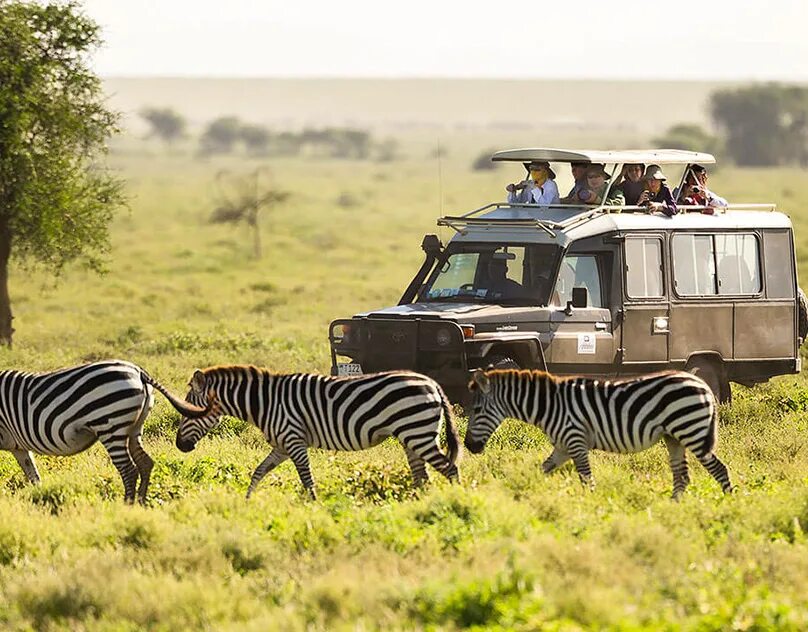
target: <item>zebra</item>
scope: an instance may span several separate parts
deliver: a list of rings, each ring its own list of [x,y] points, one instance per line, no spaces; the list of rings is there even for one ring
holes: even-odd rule
[[[139,366],[122,360],[107,360],[45,373],[30,373],[12,370],[0,371],[0,449],[10,451],[31,483],[39,484],[41,480],[32,453],[56,456],[74,455],[87,449],[97,441],[102,443],[123,481],[126,503],[133,503],[137,481],[139,476],[138,500],[145,502],[153,461],[143,448],[141,438],[144,422],[153,404],[152,386],[161,392],[176,410],[189,417],[209,414],[215,403],[212,399],[206,408],[190,405],[173,395]]]
[[[480,453],[488,440],[504,418],[515,418],[537,426],[543,430],[553,444],[553,451],[541,466],[545,474],[551,473],[571,459],[583,483],[593,485],[588,452],[593,449],[622,453],[638,452],[653,446],[662,438],[668,450],[673,478],[673,498],[677,500],[690,482],[685,449],[689,449],[726,493],[732,490],[727,468],[713,453],[717,440],[718,413],[713,393],[705,382],[694,375],[682,371],[658,373],[627,380],[603,381],[581,377],[559,378],[541,371],[509,370],[478,370],[473,373],[469,387],[472,392],[472,408],[464,444],[471,453]]]
[[[255,423],[271,446],[271,451],[253,472],[246,495],[249,499],[264,476],[290,458],[305,489],[312,498],[316,498],[307,449],[311,447],[345,451],[361,450],[376,446],[389,437],[394,437],[403,445],[415,485],[420,486],[428,481],[426,462],[451,481],[459,478],[456,462],[460,452],[460,442],[447,398],[438,384],[429,377],[406,371],[395,371],[357,376],[341,377],[301,373],[276,375],[267,369],[248,365],[213,366],[194,373],[186,400],[199,406],[209,392],[216,396],[217,410],[211,416],[181,420],[176,439],[176,446],[183,452],[193,451],[198,441],[218,422],[221,413]],[[438,448],[442,421],[447,425],[447,455]]]

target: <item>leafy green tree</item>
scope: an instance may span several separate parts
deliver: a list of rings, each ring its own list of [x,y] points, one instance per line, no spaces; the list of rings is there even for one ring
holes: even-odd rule
[[[808,87],[778,84],[774,83],[717,91],[711,97],[711,110],[713,118],[726,137],[725,141],[727,152],[738,165],[756,166],[793,164],[808,165]]]
[[[698,125],[692,124],[677,124],[669,128],[663,136],[653,139],[653,143],[659,147],[684,150],[704,152],[714,154],[719,152],[721,148],[720,140],[715,136],[711,135]]]
[[[99,27],[82,13],[77,2],[43,3],[0,0],[0,342],[11,345],[13,332],[8,282],[9,258],[41,264],[57,273],[69,262],[79,261],[99,271],[109,247],[108,225],[116,208],[124,202],[121,182],[109,174],[98,160],[106,150],[106,141],[117,129],[117,115],[107,109],[99,78],[89,69],[88,56],[100,43]]]
[[[171,144],[183,137],[185,133],[186,121],[181,115],[171,108],[143,108],[139,114],[151,127],[150,136],[156,136],[168,144]]]

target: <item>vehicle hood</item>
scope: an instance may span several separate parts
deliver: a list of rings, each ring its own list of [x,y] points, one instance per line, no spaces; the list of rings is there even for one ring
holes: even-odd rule
[[[555,310],[551,308],[531,306],[504,306],[497,304],[429,302],[402,305],[356,314],[356,318],[412,318],[443,319],[472,324],[493,321],[513,320],[518,321],[532,321],[549,319],[550,312]]]

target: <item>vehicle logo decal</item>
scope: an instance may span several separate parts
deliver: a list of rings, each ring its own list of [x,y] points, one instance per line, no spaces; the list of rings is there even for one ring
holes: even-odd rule
[[[391,337],[393,342],[397,344],[398,344],[402,342],[406,339],[406,336],[404,332],[400,331],[396,331],[392,333]]]
[[[496,328],[497,331],[511,331],[518,330],[518,326],[516,325],[502,325],[497,327]]]

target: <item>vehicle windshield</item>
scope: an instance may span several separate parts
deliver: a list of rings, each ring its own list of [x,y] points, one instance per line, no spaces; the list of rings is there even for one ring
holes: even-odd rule
[[[419,295],[419,301],[424,302],[444,301],[493,303],[521,305],[547,305],[553,276],[557,267],[560,250],[557,245],[539,244],[499,244],[481,243],[450,247],[441,259]]]

